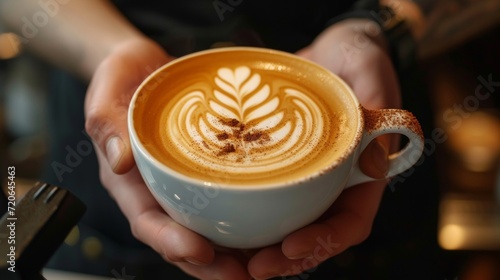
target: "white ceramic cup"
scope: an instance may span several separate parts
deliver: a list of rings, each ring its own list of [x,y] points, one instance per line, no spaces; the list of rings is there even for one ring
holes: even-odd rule
[[[292,232],[313,222],[325,212],[345,189],[361,183],[376,180],[364,174],[359,168],[358,161],[360,154],[372,140],[381,135],[394,133],[404,135],[409,139],[408,144],[404,149],[390,156],[390,167],[387,177],[391,177],[406,170],[416,163],[422,154],[424,143],[422,132],[417,120],[410,112],[398,109],[366,110],[359,103],[353,92],[338,76],[323,68],[322,78],[334,79],[344,87],[351,107],[356,114],[357,122],[356,131],[349,148],[345,150],[342,159],[333,166],[326,167],[326,171],[310,174],[302,180],[280,183],[257,188],[233,186],[215,178],[211,181],[194,179],[173,170],[153,157],[140,142],[133,122],[134,106],[138,94],[152,83],[158,83],[165,71],[174,71],[178,61],[209,55],[214,52],[224,52],[236,49],[252,52],[272,52],[278,56],[286,56],[295,63],[315,64],[294,55],[272,50],[249,48],[227,48],[199,52],[178,59],[165,65],[150,75],[137,90],[131,101],[128,118],[128,124],[131,143],[135,160],[146,184],[157,201],[173,220],[204,236],[217,245],[234,248],[255,248],[273,244],[279,242]]]

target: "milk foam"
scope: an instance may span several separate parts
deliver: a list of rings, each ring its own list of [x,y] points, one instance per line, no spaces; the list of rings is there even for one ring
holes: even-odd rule
[[[247,174],[259,172],[270,172],[293,165],[307,157],[324,138],[324,132],[329,130],[325,123],[324,110],[307,94],[291,83],[276,85],[272,79],[265,80],[260,74],[245,65],[233,68],[220,68],[215,74],[212,81],[206,81],[205,85],[200,84],[189,90],[162,114],[162,137],[167,137],[165,149],[177,149],[191,162],[202,167],[229,173]]]

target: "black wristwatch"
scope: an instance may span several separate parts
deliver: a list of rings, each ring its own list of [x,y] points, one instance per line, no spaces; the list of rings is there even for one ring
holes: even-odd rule
[[[407,69],[411,68],[416,62],[416,44],[409,26],[403,17],[395,12],[391,7],[382,5],[380,6],[379,15],[386,15],[387,19],[379,18],[378,20],[383,30],[389,46],[390,54],[397,72],[403,72]]]

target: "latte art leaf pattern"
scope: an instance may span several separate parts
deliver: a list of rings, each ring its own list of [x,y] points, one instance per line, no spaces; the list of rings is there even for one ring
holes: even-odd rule
[[[269,85],[262,85],[260,75],[251,73],[249,68],[243,66],[232,71],[227,68],[222,68],[218,70],[218,75],[215,79],[215,83],[222,91],[215,89],[214,94],[216,100],[210,103],[212,109],[216,110],[222,107],[229,107],[232,112],[238,114],[234,115],[228,112],[227,117],[237,119],[245,123],[249,122],[259,117],[258,114],[249,113],[258,106],[262,109],[254,111],[266,114],[266,111],[275,110],[279,104],[279,100],[275,98],[268,100],[270,93],[270,89]],[[261,110],[265,107],[268,107],[268,110]],[[226,106],[219,106],[223,104]]]
[[[260,172],[285,168],[302,160],[316,149],[328,127],[323,116],[323,109],[307,94],[289,83],[279,83],[257,72],[246,66],[233,68],[219,68],[212,80],[191,88],[176,101],[168,112],[166,128],[170,127],[169,142],[191,161],[198,165],[224,171],[242,174]]]

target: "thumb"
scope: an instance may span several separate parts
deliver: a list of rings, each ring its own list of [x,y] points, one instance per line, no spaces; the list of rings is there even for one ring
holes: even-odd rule
[[[105,156],[106,160],[110,167],[115,173],[122,174],[130,170],[134,164],[134,160],[132,154],[128,137],[126,114],[126,108],[119,108],[115,105],[109,104],[105,107],[100,104],[94,103],[89,105],[90,109],[86,113],[86,121],[85,125],[87,133],[89,134],[98,150]],[[99,164],[104,164],[101,160]]]
[[[172,59],[159,45],[152,41],[143,38],[139,39],[132,39],[117,46],[97,67],[87,91],[85,103],[86,130],[93,140],[95,145],[105,158],[110,167],[115,173],[120,174],[128,172],[135,164],[129,139],[127,118],[129,105],[134,92],[140,84],[151,72]],[[106,164],[100,160],[99,164]]]
[[[134,165],[134,161],[130,145],[127,122],[128,108],[131,98],[133,94],[135,85],[123,83],[125,75],[120,75],[122,70],[115,68],[114,72],[108,71],[116,75],[95,75],[88,89],[85,102],[85,128],[97,148],[105,157],[110,167],[115,173],[120,174],[128,172]],[[101,160],[99,164],[105,164]]]
[[[375,139],[369,143],[360,156],[359,163],[361,171],[372,178],[381,179],[386,177],[389,167],[388,148],[384,146],[380,140]]]

